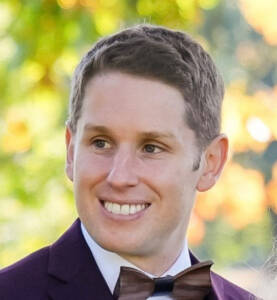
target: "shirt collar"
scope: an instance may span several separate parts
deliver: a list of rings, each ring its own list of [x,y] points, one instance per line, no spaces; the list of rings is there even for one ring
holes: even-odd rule
[[[81,225],[81,230],[85,240],[90,249],[93,256],[112,294],[113,293],[120,271],[120,267],[123,266],[130,267],[139,270],[145,274],[150,277],[154,277],[154,276],[140,269],[126,260],[120,256],[113,252],[108,251],[99,246],[92,238],[87,231],[82,222]],[[173,276],[187,268],[191,267],[191,262],[190,258],[187,244],[187,240],[185,238],[183,249],[179,256],[175,262],[162,276],[171,275]]]

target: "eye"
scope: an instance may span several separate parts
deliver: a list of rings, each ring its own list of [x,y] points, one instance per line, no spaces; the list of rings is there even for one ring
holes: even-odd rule
[[[149,153],[158,153],[162,151],[162,148],[152,144],[146,144],[143,149],[144,152]]]
[[[93,141],[92,140],[92,144],[95,148],[102,149],[107,149],[111,148],[111,146],[109,142],[105,140],[101,139],[97,139]]]

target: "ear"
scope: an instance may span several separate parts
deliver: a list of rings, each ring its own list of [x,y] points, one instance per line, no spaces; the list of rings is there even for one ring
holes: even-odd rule
[[[228,138],[223,134],[221,134],[213,140],[206,149],[204,153],[204,158],[202,168],[202,173],[196,186],[197,190],[201,192],[206,191],[213,187],[219,178],[224,166],[227,159],[228,151]]]
[[[65,137],[66,145],[66,166],[65,170],[68,177],[72,182],[73,180],[73,175],[74,157],[74,136],[71,130],[67,124],[66,127]]]

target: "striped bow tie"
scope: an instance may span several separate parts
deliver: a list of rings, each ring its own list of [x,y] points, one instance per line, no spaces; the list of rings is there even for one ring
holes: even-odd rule
[[[115,288],[114,295],[115,299],[122,300],[144,300],[151,296],[167,294],[172,298],[176,300],[203,300],[205,296],[209,293],[211,286],[210,269],[213,263],[212,261],[207,261],[196,264],[174,276],[168,276],[152,279],[143,273],[135,269],[127,267],[121,267],[119,277]]]

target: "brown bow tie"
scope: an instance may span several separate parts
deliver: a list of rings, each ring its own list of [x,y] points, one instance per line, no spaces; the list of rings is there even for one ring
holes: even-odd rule
[[[115,299],[122,300],[144,300],[151,296],[170,293],[171,297],[176,300],[203,300],[205,296],[209,293],[211,286],[210,269],[213,263],[212,261],[207,261],[196,264],[174,276],[169,276],[151,279],[143,273],[132,268],[126,267],[121,267],[119,277],[114,292]]]

